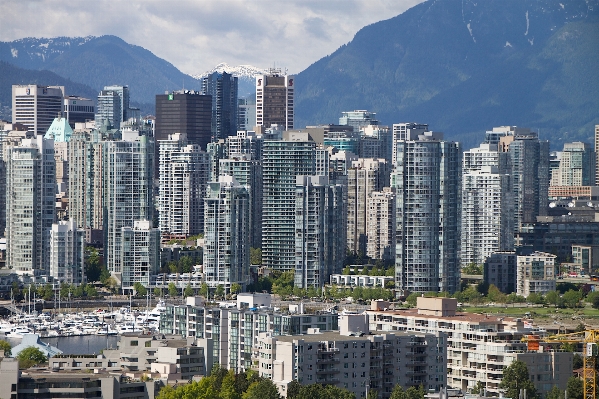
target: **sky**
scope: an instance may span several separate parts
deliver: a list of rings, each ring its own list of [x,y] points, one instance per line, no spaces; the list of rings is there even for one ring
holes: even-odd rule
[[[251,65],[263,68],[274,67],[287,69],[289,73],[299,73],[313,63],[351,41],[357,31],[367,25],[396,16],[423,0],[68,0],[0,0],[0,13],[2,21],[0,28],[0,41],[11,41],[27,37],[87,36],[116,35],[129,43],[144,47],[188,74],[200,74],[223,62],[233,65]]]

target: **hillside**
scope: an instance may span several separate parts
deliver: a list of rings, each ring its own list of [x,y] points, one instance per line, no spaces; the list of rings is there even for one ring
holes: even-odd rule
[[[379,120],[386,124],[410,121],[429,123],[432,129],[446,132],[446,138],[462,141],[466,147],[478,145],[485,130],[494,126],[510,124],[538,129],[542,137],[550,139],[554,148],[560,148],[564,141],[581,140],[592,142],[593,125],[599,123],[599,80],[592,77],[599,61],[599,0],[574,0],[561,3],[557,0],[528,0],[516,1],[494,0],[475,2],[456,0],[437,1],[429,0],[391,19],[372,24],[359,31],[351,42],[311,66],[297,76],[296,109],[296,126],[320,123],[336,123],[343,110],[366,109],[376,112]]]
[[[149,104],[153,107],[156,95],[167,91],[185,88],[200,90],[200,85],[196,79],[181,72],[173,65],[141,47],[129,44],[115,36],[103,36],[99,37],[73,38],[62,37],[50,39],[40,38],[29,38],[8,42],[0,42],[0,60],[26,69],[48,70],[73,81],[85,83],[97,91],[110,84],[129,84],[132,102],[141,103]]]
[[[73,82],[58,75],[52,72],[44,70],[40,71],[20,68],[5,62],[0,61],[0,119],[11,120],[12,117],[10,109],[12,105],[12,84],[37,84],[65,86],[65,91],[67,95],[77,95],[88,98],[95,99],[97,95],[97,91],[88,86]]]

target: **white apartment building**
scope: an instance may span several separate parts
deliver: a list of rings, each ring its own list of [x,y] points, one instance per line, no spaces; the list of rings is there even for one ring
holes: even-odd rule
[[[394,190],[388,187],[384,187],[382,191],[377,191],[371,192],[367,199],[366,234],[367,246],[366,255],[372,259],[393,260],[395,256],[396,234],[396,196]]]
[[[354,275],[332,274],[330,277],[330,284],[339,286],[344,287],[369,287],[367,288],[376,287],[385,287],[389,283],[394,282],[394,277],[390,276],[376,276]]]
[[[521,319],[457,312],[457,300],[448,298],[432,298],[418,297],[416,309],[400,310],[374,310],[368,311],[371,331],[393,332],[398,331],[429,333],[444,337],[447,348],[447,386],[460,389],[464,392],[474,387],[478,381],[482,382],[489,395],[498,395],[504,369],[514,361],[519,360],[527,364],[533,382],[541,394],[545,394],[555,385],[564,391],[568,379],[572,374],[572,353],[546,351],[542,343],[539,351],[529,351],[526,343],[521,340],[531,332],[525,328]]]
[[[367,390],[376,391],[379,398],[388,399],[396,383],[405,388],[422,385],[428,390],[439,391],[444,384],[446,371],[445,364],[445,356],[446,348],[434,334],[397,332],[391,333],[376,332],[372,335],[355,334],[343,335],[338,332],[321,332],[315,329],[306,335],[296,336],[273,336],[269,333],[260,333],[255,355],[260,376],[272,379],[282,395],[286,396],[289,383],[294,380],[304,385],[317,383],[347,389],[359,397],[365,397]]]
[[[52,226],[50,234],[50,267],[49,274],[55,281],[78,285],[85,282],[85,235],[83,230],[78,229],[74,219],[67,221],[60,221]]]
[[[516,289],[517,294],[526,297],[532,293],[545,294],[556,289],[556,277],[559,273],[558,265],[556,263],[556,255],[542,252],[536,252],[525,256],[517,256]]]
[[[397,142],[401,141],[410,140],[418,140],[418,135],[428,131],[428,124],[410,123],[400,123],[392,125],[392,164],[394,167],[397,163]]]
[[[122,228],[120,261],[122,268],[122,289],[132,289],[135,283],[140,282],[145,288],[150,285],[150,276],[158,272],[160,265],[160,231],[152,227],[152,222],[147,220],[134,221],[133,227],[126,226]]]
[[[463,175],[462,182],[462,208],[461,231],[461,262],[462,266],[470,264],[482,264],[491,253],[498,251],[512,250],[514,245],[513,230],[513,202],[511,193],[509,189],[510,177],[505,174],[500,174],[496,166],[481,166],[480,170],[471,170]]]

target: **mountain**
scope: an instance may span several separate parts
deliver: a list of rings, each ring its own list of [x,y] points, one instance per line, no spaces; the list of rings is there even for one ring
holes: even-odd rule
[[[214,68],[199,75],[193,75],[193,77],[199,80],[215,72],[221,73],[225,72],[237,77],[238,77],[238,86],[239,98],[247,97],[251,95],[255,94],[255,76],[268,73],[268,70],[249,65],[245,65],[231,66],[226,63],[220,63]]]
[[[9,42],[0,42],[0,60],[25,69],[48,70],[76,82],[82,82],[90,86],[97,92],[106,85],[115,84],[129,84],[132,103],[140,103],[145,107],[154,107],[155,95],[184,87],[195,90],[200,90],[200,83],[194,78],[181,72],[173,65],[141,47],[129,44],[115,36],[75,38],[61,37],[48,39],[44,38],[27,38]]]
[[[68,79],[62,77],[52,72],[44,70],[40,71],[20,68],[6,62],[0,61],[0,119],[11,120],[12,116],[10,109],[12,105],[12,84],[38,84],[64,86],[67,95],[78,95],[83,97],[95,99],[97,95],[97,91],[86,85],[76,83]]]
[[[502,125],[515,125],[538,129],[542,138],[550,139],[554,148],[561,148],[563,142],[578,140],[593,142],[593,125],[599,123],[599,79],[595,78],[599,57],[599,0],[489,0],[476,2],[457,0],[434,1],[428,0],[393,18],[367,26],[359,31],[351,42],[313,64],[296,77],[296,127],[319,123],[336,123],[343,110],[366,109],[376,112],[381,123],[415,122],[428,123],[431,129],[445,132],[448,139],[463,141],[465,147],[476,146],[481,141],[485,130]]]

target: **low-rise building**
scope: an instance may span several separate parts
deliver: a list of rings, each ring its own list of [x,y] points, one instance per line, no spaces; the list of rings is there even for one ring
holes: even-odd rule
[[[508,294],[514,292],[516,289],[516,265],[517,256],[515,251],[500,251],[498,252],[494,252],[485,260],[483,272],[484,282],[490,285],[493,284],[502,292]]]
[[[556,256],[549,253],[535,252],[528,255],[517,256],[516,290],[517,294],[526,297],[532,293],[535,293],[543,295],[550,291],[556,290],[556,276],[560,273],[556,265]]]
[[[339,286],[344,287],[386,287],[387,283],[394,283],[394,276],[378,276],[358,275],[354,275],[332,274],[330,277],[330,284]]]

